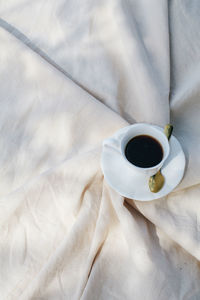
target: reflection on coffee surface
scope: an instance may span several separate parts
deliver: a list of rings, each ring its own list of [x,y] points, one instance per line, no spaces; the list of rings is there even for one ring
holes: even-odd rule
[[[144,168],[152,167],[160,163],[163,157],[163,151],[162,147],[158,141],[154,138],[150,136],[146,135],[139,135],[129,140],[129,141],[126,146],[125,151],[125,155],[129,162],[130,162],[136,166]]]

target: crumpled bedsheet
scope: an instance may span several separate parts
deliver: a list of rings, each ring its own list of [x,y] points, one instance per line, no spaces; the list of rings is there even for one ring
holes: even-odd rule
[[[0,202],[0,300],[117,300],[200,300],[200,155],[200,5],[199,1],[175,0],[101,0],[97,1],[65,0],[50,1],[40,0],[7,0],[1,2],[0,9]],[[152,202],[141,202],[123,198],[110,188],[104,179],[100,165],[102,141],[123,127],[136,122],[146,122],[163,126],[170,121],[174,126],[174,134],[180,142],[186,155],[186,171],[181,184],[168,196]]]

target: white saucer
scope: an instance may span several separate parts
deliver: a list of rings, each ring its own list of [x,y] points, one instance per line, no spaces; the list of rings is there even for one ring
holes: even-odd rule
[[[101,161],[101,167],[105,178],[108,184],[116,191],[121,195],[127,198],[135,200],[145,201],[149,201],[157,199],[167,195],[179,184],[183,176],[185,167],[185,157],[181,146],[177,139],[172,135],[170,139],[170,153],[162,168],[162,173],[165,178],[165,182],[163,188],[157,193],[152,193],[149,189],[148,183],[149,177],[138,172],[131,168],[124,160],[123,156],[115,151],[113,148],[112,142],[113,140],[113,145],[116,139],[120,140],[126,132],[132,125],[126,127],[121,129],[110,138],[109,137],[110,144],[106,143],[106,146],[103,146]],[[155,127],[163,132],[163,128],[156,126]]]

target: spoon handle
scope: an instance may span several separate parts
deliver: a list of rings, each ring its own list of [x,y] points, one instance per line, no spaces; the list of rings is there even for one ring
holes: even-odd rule
[[[166,126],[165,124],[164,131],[164,132],[166,136],[168,139],[169,140],[171,136],[173,130],[173,126],[171,124],[167,124]]]

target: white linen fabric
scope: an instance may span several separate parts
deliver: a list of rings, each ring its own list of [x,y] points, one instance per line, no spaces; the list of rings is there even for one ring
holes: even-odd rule
[[[200,100],[200,2],[196,0],[136,0],[56,0],[8,0],[1,1],[0,10],[0,133],[0,299],[75,300],[119,299],[150,300],[200,300],[200,221]],[[147,203],[122,198],[105,183],[100,166],[102,141],[120,128],[136,122],[147,122],[163,126],[170,121],[174,126],[174,134],[182,144],[187,161],[184,179],[174,192],[161,199]]]

